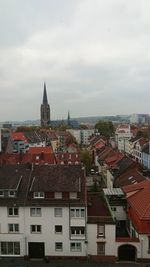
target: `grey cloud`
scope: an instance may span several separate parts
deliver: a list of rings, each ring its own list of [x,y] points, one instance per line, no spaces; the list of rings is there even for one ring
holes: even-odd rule
[[[0,107],[1,120],[18,119],[35,119],[39,118],[39,110],[42,99],[43,85],[44,80],[46,81],[49,101],[51,105],[53,119],[65,117],[69,108],[73,117],[91,115],[105,115],[121,113],[148,113],[149,109],[148,100],[150,96],[149,83],[150,85],[150,50],[149,46],[150,38],[149,30],[150,26],[150,20],[149,13],[150,5],[149,1],[137,0],[107,0],[103,1],[95,0],[55,0],[25,0],[0,0],[0,88],[1,92]],[[6,111],[6,103],[8,107]]]

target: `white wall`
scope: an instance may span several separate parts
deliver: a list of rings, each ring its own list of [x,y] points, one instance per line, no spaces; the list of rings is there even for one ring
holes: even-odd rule
[[[16,241],[20,242],[21,256],[28,255],[28,242],[45,242],[45,255],[64,256],[86,256],[86,250],[85,237],[81,239],[80,237],[76,237],[76,242],[82,242],[82,251],[76,252],[70,252],[70,242],[75,240],[70,240],[70,230],[69,207],[63,207],[63,213],[62,217],[54,217],[54,207],[42,207],[42,217],[30,217],[30,207],[24,207],[26,208],[20,207],[19,210],[19,217],[14,216],[8,217],[7,211],[7,207],[0,207],[0,241]],[[13,234],[8,233],[8,223],[19,223],[19,233],[11,233]],[[42,233],[30,233],[30,225],[42,225]],[[75,221],[71,225],[77,226],[82,225],[80,226],[85,226],[85,222],[86,218],[84,219],[77,218],[71,221]],[[63,251],[55,251],[55,242],[63,242]],[[62,225],[63,230],[62,234],[55,234],[55,225]]]
[[[111,170],[107,170],[107,188],[111,188],[109,189],[113,188],[113,184],[114,178],[110,171]]]
[[[115,217],[117,221],[126,220],[127,218],[126,212],[125,211],[123,207],[124,206],[112,206],[110,207],[115,207],[116,209],[116,211],[111,211],[113,212]]]
[[[105,242],[105,255],[110,255],[108,256],[116,255],[116,249],[114,245],[115,243],[115,225],[110,225],[112,224],[105,225],[105,238],[102,237],[98,238],[97,237],[97,224],[87,224],[87,230],[88,248],[88,254],[93,255],[97,255],[97,241]]]

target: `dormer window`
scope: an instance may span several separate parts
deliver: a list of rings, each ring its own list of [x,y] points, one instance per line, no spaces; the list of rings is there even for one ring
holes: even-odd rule
[[[0,197],[4,197],[4,191],[0,191]]]
[[[14,196],[15,198],[15,191],[9,191],[8,194],[8,196],[13,198]]]
[[[69,194],[69,198],[72,199],[77,199],[77,192],[70,192]]]
[[[44,192],[34,192],[34,196],[33,194],[34,198],[44,198]]]
[[[55,199],[62,199],[62,192],[55,192]]]

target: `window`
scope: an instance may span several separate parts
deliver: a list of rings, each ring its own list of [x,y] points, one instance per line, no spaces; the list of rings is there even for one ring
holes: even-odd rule
[[[8,216],[19,216],[19,208],[17,207],[12,207],[8,208]]]
[[[54,212],[55,217],[62,217],[62,208],[56,208],[55,207]]]
[[[55,192],[55,199],[62,199],[62,192]]]
[[[44,198],[44,192],[34,192],[34,198]]]
[[[73,235],[80,236],[85,235],[85,228],[83,227],[71,227],[71,235]]]
[[[56,242],[55,245],[55,251],[62,251],[63,249],[63,243],[61,242]]]
[[[69,194],[69,198],[72,199],[77,199],[77,192],[70,192]]]
[[[101,243],[97,243],[97,254],[100,255],[104,255],[105,253],[105,243],[103,242],[99,242]]]
[[[0,243],[1,251],[1,255],[20,255],[20,243],[18,242],[2,242]]]
[[[41,233],[41,225],[31,225],[31,233]]]
[[[11,233],[18,233],[19,231],[19,224],[8,224],[8,232]]]
[[[58,234],[62,234],[62,225],[55,225],[55,233]]]
[[[79,242],[74,242],[70,243],[70,251],[74,252],[78,252],[81,251],[82,247],[81,248],[81,243]]]
[[[85,209],[77,208],[71,208],[70,212],[70,216],[76,218],[84,218],[85,216]]]
[[[8,194],[9,197],[15,197],[15,191],[9,191]]]
[[[4,191],[0,191],[0,197],[4,197]]]
[[[40,217],[41,215],[41,208],[30,208],[30,216]]]
[[[98,237],[104,237],[105,233],[105,226],[103,225],[97,225],[97,233]]]

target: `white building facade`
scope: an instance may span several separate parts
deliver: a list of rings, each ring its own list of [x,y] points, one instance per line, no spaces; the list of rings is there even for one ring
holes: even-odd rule
[[[88,145],[90,144],[89,139],[89,137],[93,135],[95,133],[95,129],[70,129],[66,130],[69,131],[75,138],[78,144],[84,145]]]
[[[119,151],[122,151],[129,154],[130,150],[129,140],[130,140],[133,135],[132,131],[131,133],[130,125],[129,125],[125,127],[119,127],[116,129],[115,136],[115,141]]]
[[[26,256],[30,258],[59,257],[59,256],[76,257],[86,257],[86,218],[87,214],[86,207],[85,180],[84,170],[79,166],[66,166],[44,165],[42,166],[35,166],[28,170],[22,166],[4,166],[0,173],[0,181],[1,186],[0,191],[0,256]],[[3,181],[4,174],[7,181]],[[7,179],[10,174],[11,178]]]
[[[85,229],[86,215],[86,211],[85,207],[80,207],[78,206],[73,208],[65,207],[38,207],[0,207],[0,220],[1,224],[0,243],[0,256],[28,256],[32,258],[42,258],[46,256],[86,256],[86,247],[85,242],[86,234]]]

